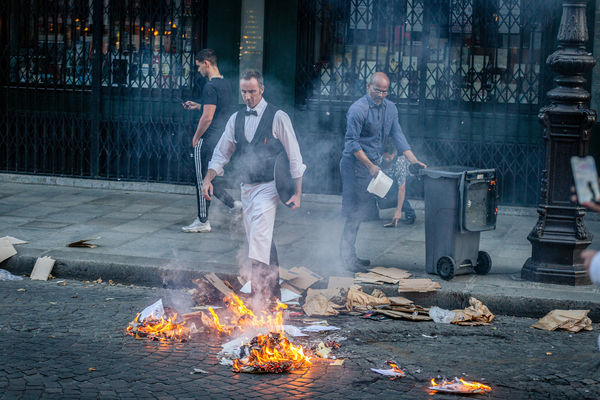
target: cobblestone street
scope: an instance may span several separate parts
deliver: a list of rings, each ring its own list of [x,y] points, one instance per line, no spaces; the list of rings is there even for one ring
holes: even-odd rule
[[[0,395],[2,399],[25,398],[149,398],[170,399],[199,398],[273,399],[296,398],[338,398],[343,399],[388,398],[422,399],[431,397],[427,387],[431,378],[458,376],[487,383],[493,388],[492,394],[474,398],[515,399],[596,399],[600,397],[600,372],[596,366],[600,359],[596,343],[599,330],[575,334],[539,331],[528,327],[535,321],[531,319],[498,316],[491,327],[464,327],[424,322],[389,320],[377,321],[351,316],[329,317],[328,322],[343,329],[328,336],[342,344],[335,354],[346,361],[342,366],[332,366],[330,361],[316,361],[309,370],[279,375],[236,374],[228,367],[219,364],[220,344],[229,339],[196,335],[193,341],[179,344],[161,344],[126,336],[123,331],[138,311],[161,297],[167,306],[184,311],[192,305],[189,296],[183,291],[88,283],[68,280],[64,286],[55,280],[41,282],[25,280],[0,282]],[[371,367],[386,368],[386,360],[394,360],[407,373],[406,377],[393,380],[370,372]],[[314,343],[325,339],[328,335],[312,333],[307,340]],[[435,398],[457,399],[461,397],[435,394]],[[208,373],[190,374],[196,367]]]

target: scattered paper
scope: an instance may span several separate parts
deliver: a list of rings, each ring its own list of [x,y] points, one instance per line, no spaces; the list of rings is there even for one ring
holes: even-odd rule
[[[407,271],[402,269],[391,267],[392,268],[380,267],[380,266],[369,269],[370,272],[376,273],[390,278],[395,278],[396,280],[409,278],[412,275]]]
[[[97,246],[96,244],[90,243],[89,242],[93,240],[97,240],[101,238],[100,237],[96,237],[98,238],[85,239],[73,242],[66,245],[66,247],[70,247],[91,248],[96,248]]]
[[[335,366],[339,366],[343,365],[343,364],[345,360],[346,359],[340,359],[336,360],[329,365]]]
[[[9,240],[5,237],[1,238],[0,239],[0,262],[1,262],[11,257],[16,254],[17,254],[17,252]]]
[[[334,308],[335,304],[331,302],[322,294],[317,294],[319,295],[314,295],[306,300],[304,304],[303,309],[307,316],[319,315],[320,316],[326,316],[337,315],[338,311]]]
[[[591,331],[592,329],[592,321],[587,316],[590,310],[559,310],[557,309],[550,312],[530,327],[551,331],[558,330],[563,330],[574,333],[584,330]]]
[[[287,334],[293,337],[298,337],[309,336],[301,331],[301,329],[295,326],[291,325],[283,325],[283,329],[286,333]]]
[[[384,315],[391,318],[398,319],[405,319],[413,321],[429,321],[432,319],[429,315],[429,309],[416,305],[412,305],[406,306],[394,306],[376,309],[372,312]]]
[[[229,296],[232,292],[232,291],[220,278],[219,279],[215,273],[209,273],[204,275],[205,278],[220,292],[226,296]]]
[[[307,301],[313,297],[313,296],[322,295],[329,300],[330,300],[336,297],[340,296],[340,289],[336,288],[318,289],[311,289],[309,288],[305,297],[306,302]]]
[[[31,274],[30,277],[31,280],[42,280],[46,281],[48,278],[54,266],[55,260],[48,256],[45,256],[37,259]]]
[[[281,288],[280,290],[281,294],[281,302],[286,303],[291,303],[292,301],[301,297],[301,294],[299,294],[291,290],[285,288]]]
[[[441,288],[440,284],[437,282],[435,282],[428,278],[422,278],[418,279],[400,279],[398,283],[398,292],[421,292],[421,293],[434,291]]]
[[[144,321],[151,316],[155,319],[159,319],[165,315],[162,299],[159,299],[158,301],[142,310],[139,315],[138,321],[140,322]]]
[[[391,305],[399,305],[403,306],[413,304],[413,301],[403,297],[398,296],[396,297],[388,297],[388,298],[390,301]]]
[[[349,277],[330,276],[332,277],[329,277],[327,289],[330,290],[348,289],[354,285],[354,278],[350,277]]]
[[[323,342],[321,342],[317,345],[317,349],[315,350],[315,354],[321,358],[329,358],[329,354],[331,353],[331,348],[325,346]]]
[[[379,369],[371,368],[371,371],[385,376],[400,377],[404,377],[406,373],[393,369]]]
[[[476,394],[488,392],[492,390],[489,386],[476,382],[471,382],[460,379],[455,377],[453,381],[444,381],[438,384],[432,379],[431,382],[434,386],[427,387],[431,390],[442,392],[454,393],[469,394],[469,393]]]
[[[22,277],[11,274],[9,271],[2,269],[0,269],[0,281],[11,281],[20,280],[24,279]]]
[[[247,281],[241,288],[240,291],[241,293],[250,294],[251,292],[251,281]]]
[[[432,306],[429,311],[429,315],[433,320],[434,322],[439,323],[444,323],[449,324],[453,321],[456,316],[455,312],[448,310],[436,306]]]
[[[288,272],[298,275],[292,279],[287,280],[292,285],[301,291],[303,291],[307,289],[322,278],[318,275],[309,269],[305,267],[295,267],[291,269]]]
[[[385,297],[377,297],[367,294],[363,292],[359,289],[349,288],[346,301],[346,308],[349,312],[355,309],[359,311],[363,311],[371,309],[375,306],[382,305],[386,305],[390,304],[390,300]]]
[[[196,368],[194,368],[190,374],[197,374],[199,373],[204,374],[208,374],[208,372],[202,369]]]
[[[494,318],[494,314],[492,314],[488,307],[482,304],[482,302],[471,296],[468,303],[471,305],[463,310],[453,310],[455,316],[452,321],[452,324],[473,326],[478,325],[489,325]]]
[[[398,283],[398,279],[392,278],[372,272],[363,273],[359,272],[360,273],[355,273],[354,282],[362,283],[383,284],[385,283],[394,284]]]
[[[28,242],[24,240],[19,239],[11,236],[5,236],[1,238],[0,239],[0,240],[5,238],[13,245],[27,244]]]
[[[338,327],[333,326],[329,325],[311,325],[300,328],[303,332],[320,332],[336,330],[340,330],[340,328]]]

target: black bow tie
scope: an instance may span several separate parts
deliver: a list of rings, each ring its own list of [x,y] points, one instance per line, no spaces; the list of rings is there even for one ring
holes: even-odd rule
[[[252,110],[252,109],[250,110],[246,110],[245,113],[246,116],[251,115],[258,116],[258,114],[256,110]]]

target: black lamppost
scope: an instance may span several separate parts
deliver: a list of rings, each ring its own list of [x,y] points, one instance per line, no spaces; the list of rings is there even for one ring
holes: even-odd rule
[[[541,108],[538,117],[540,122],[544,127],[545,151],[545,163],[541,191],[541,201],[538,207],[539,220],[527,238],[532,243],[532,256],[524,264],[521,273],[523,279],[542,282],[573,285],[590,284],[584,266],[580,262],[580,254],[591,242],[592,236],[585,227],[583,220],[585,209],[571,202],[570,188],[573,184],[570,162],[570,157],[574,155],[581,156],[587,155],[591,128],[596,120],[596,111],[589,109],[590,93],[584,89],[585,79],[583,75],[591,70],[595,64],[594,57],[584,49],[588,38],[588,31],[586,21],[586,8],[587,0],[563,0],[563,11],[558,36],[559,45],[557,50],[547,58],[547,63],[556,74],[554,81],[557,86],[548,92],[551,104]]]

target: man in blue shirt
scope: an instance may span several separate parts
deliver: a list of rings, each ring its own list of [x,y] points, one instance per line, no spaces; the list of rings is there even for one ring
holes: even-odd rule
[[[371,179],[376,176],[381,169],[380,165],[384,146],[388,137],[394,142],[399,154],[403,154],[410,163],[417,163],[427,167],[414,156],[398,122],[398,112],[394,103],[386,99],[389,87],[389,79],[385,73],[375,72],[366,86],[367,94],[352,104],[347,114],[347,125],[345,137],[345,144],[340,164],[343,189],[342,208],[342,215],[346,218],[340,245],[340,251],[343,264],[353,270],[360,270],[369,265],[371,261],[358,258],[356,254],[356,239],[360,223],[372,215],[375,205],[375,199],[366,189]]]

